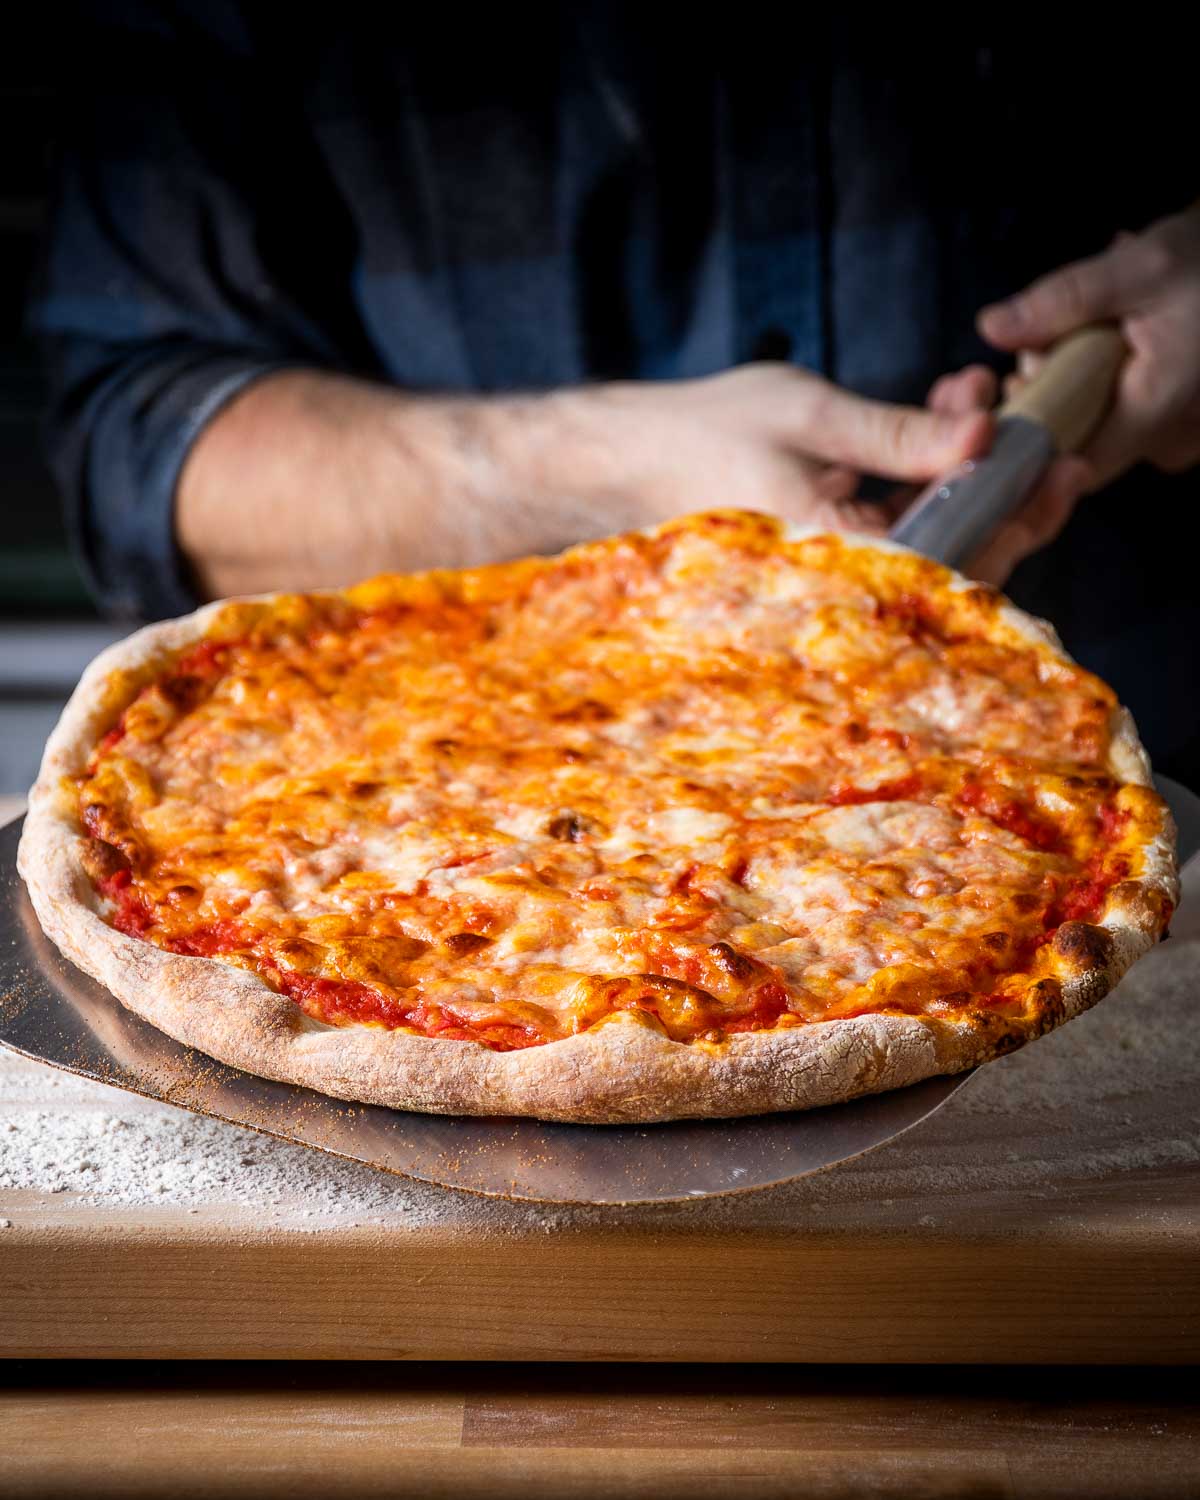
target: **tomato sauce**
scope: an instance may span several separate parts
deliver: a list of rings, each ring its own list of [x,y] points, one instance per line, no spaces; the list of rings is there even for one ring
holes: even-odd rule
[[[126,717],[123,713],[116,725],[107,732],[98,743],[98,752],[102,754],[112,749],[119,743],[126,733]]]
[[[879,620],[895,622],[903,632],[917,640],[931,637],[944,638],[943,625],[931,601],[922,595],[911,593],[903,593],[889,601],[879,601],[876,611]]]
[[[155,924],[154,914],[142,895],[133,888],[131,870],[122,867],[99,882],[99,889],[115,907],[112,923],[118,930],[128,935],[145,938]]]
[[[888,802],[914,799],[922,789],[921,778],[916,772],[885,782],[874,788],[860,788],[844,783],[835,783],[824,800],[830,806],[857,805],[878,802]]]
[[[244,643],[244,638],[239,640],[218,641],[214,640],[204,640],[178,658],[169,676],[174,677],[214,677],[224,670],[230,653],[238,646]]]
[[[180,936],[171,938],[166,945],[170,951],[187,955],[210,957],[253,949],[256,941],[253,934],[235,921],[226,919],[200,926]]]
[[[741,1015],[720,1021],[720,1028],[726,1034],[773,1028],[788,1009],[789,993],[783,986],[768,982],[758,987],[752,992],[750,1007]]]
[[[533,1028],[499,1023],[472,1024],[424,1001],[408,1004],[385,995],[371,987],[355,981],[337,980],[280,969],[277,982],[279,990],[315,1018],[336,1024],[346,1022],[378,1026],[387,1029],[411,1028],[431,1037],[479,1042],[493,1050],[508,1051],[539,1044],[547,1040]]]
[[[1000,789],[969,780],[959,791],[955,800],[958,808],[977,812],[998,826],[1015,835],[1034,847],[1045,852],[1056,852],[1062,848],[1062,834],[1054,826],[1044,821],[1015,798],[1008,796]]]

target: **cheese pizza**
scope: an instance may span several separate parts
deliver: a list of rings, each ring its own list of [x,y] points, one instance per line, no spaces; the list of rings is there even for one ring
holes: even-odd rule
[[[20,865],[43,927],[71,959],[168,1035],[240,1068],[347,1098],[418,1110],[609,1123],[736,1115],[823,1105],[969,1067],[1033,1039],[1094,1003],[1165,930],[1177,893],[1172,825],[1129,717],[1106,685],[1068,659],[1052,632],[992,591],[886,542],[792,531],[764,515],[716,511],[544,557],[464,571],[385,576],[343,591],[228,601],[135,634],[92,664],[49,742],[21,844]]]

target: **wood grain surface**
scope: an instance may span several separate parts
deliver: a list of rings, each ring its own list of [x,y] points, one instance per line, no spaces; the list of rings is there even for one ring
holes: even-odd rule
[[[1192,867],[1174,937],[1143,962],[1116,995],[1074,1024],[986,1070],[930,1121],[864,1158],[780,1189],[721,1200],[623,1209],[571,1209],[480,1200],[386,1176],[0,1056],[0,1338],[0,1352],[22,1356],[387,1359],[901,1362],[1190,1362],[1200,1359],[1200,1033],[1200,868]],[[135,1182],[103,1175],[123,1132],[141,1141]],[[29,1164],[53,1156],[41,1179]]]
[[[647,1500],[844,1496],[1113,1497],[1191,1497],[1200,1491],[1200,1421],[1191,1384],[1158,1372],[847,1370],[584,1367],[395,1367],[365,1375],[337,1367],[217,1366],[113,1368],[39,1376],[45,1365],[28,1368],[26,1386],[0,1395],[0,1490],[7,1496],[143,1497],[278,1496],[506,1497],[643,1497]]]

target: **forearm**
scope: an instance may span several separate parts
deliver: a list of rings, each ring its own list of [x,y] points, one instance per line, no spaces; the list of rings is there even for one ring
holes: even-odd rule
[[[276,589],[334,586],[378,571],[476,563],[574,540],[613,521],[611,504],[598,521],[595,496],[609,489],[599,428],[588,419],[587,393],[488,399],[416,397],[365,382],[308,371],[288,371],[258,380],[219,414],[198,438],[182,471],[176,498],[176,532],[202,593],[208,597]]]
[[[801,370],[764,363],[697,380],[603,384],[527,396],[427,398],[315,372],[291,371],[261,377],[220,411],[192,446],[176,489],[176,536],[205,595],[333,586],[382,571],[470,565],[530,553],[550,553],[579,540],[654,524],[672,515],[721,505],[771,511],[799,524],[878,531],[887,523],[881,508],[855,499],[859,468],[899,479],[924,480],[985,449],[993,428],[984,412],[932,413],[863,400]]]

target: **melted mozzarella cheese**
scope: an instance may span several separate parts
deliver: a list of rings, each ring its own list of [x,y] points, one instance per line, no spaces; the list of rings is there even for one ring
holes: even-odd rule
[[[595,1019],[595,980],[648,974],[709,995],[711,1015],[767,982],[784,989],[791,1013],[809,1021],[867,1003],[921,1008],[949,989],[992,984],[1015,959],[994,933],[1032,934],[1054,892],[1088,857],[1078,832],[1095,811],[1079,779],[1103,769],[1111,694],[1086,673],[1061,663],[1047,675],[1045,649],[1006,634],[980,604],[933,592],[945,617],[914,616],[905,589],[931,565],[840,550],[827,538],[785,545],[759,521],[711,525],[701,516],[651,538],[627,539],[510,570],[371,584],[373,609],[351,597],[289,601],[232,642],[209,689],[190,698],[149,687],[126,715],[123,737],[97,754],[81,795],[132,848],[135,880],[157,917],[148,937],[169,944],[206,924],[234,918],[260,947],[240,957],[273,975],[290,966],[333,979],[365,975],[382,994],[437,1002],[473,1024],[498,1013],[531,1017],[549,1038]],[[961,788],[989,776],[1066,831],[1051,853],[1021,837],[1019,820],[961,801]],[[996,952],[981,969],[970,955],[981,942]]]

